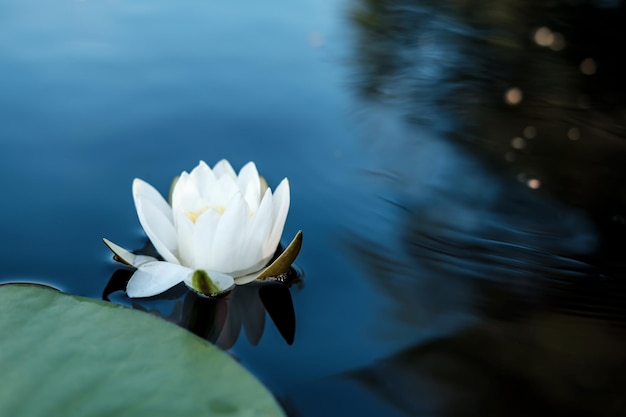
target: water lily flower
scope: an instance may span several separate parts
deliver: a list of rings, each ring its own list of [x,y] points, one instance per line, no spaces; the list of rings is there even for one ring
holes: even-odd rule
[[[145,255],[136,255],[105,239],[105,243],[113,252],[117,259],[137,269],[129,281],[126,291],[129,297],[146,297],[156,295],[182,282],[194,290],[207,295],[214,295],[228,290],[235,284],[242,284],[278,273],[285,272],[285,265],[290,266],[299,251],[301,243],[301,231],[277,261],[267,266],[276,251],[282,234],[290,204],[290,192],[288,179],[283,179],[273,193],[259,174],[253,161],[246,164],[237,175],[228,161],[222,159],[211,169],[203,160],[189,173],[183,172],[174,183],[171,192],[171,206],[154,187],[140,179],[135,179],[132,187],[135,206],[142,227],[163,261]]]

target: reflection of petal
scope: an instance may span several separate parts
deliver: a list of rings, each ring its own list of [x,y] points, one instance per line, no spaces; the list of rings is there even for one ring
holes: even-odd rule
[[[183,314],[184,308],[184,303],[179,300],[177,300],[174,304],[174,305],[169,315],[168,315],[163,318],[170,322],[174,323],[178,323],[182,321]]]
[[[259,292],[259,297],[273,322],[280,333],[288,344],[291,345],[295,339],[296,323],[295,313],[292,299],[290,291],[284,284],[268,284],[260,287]]]
[[[132,301],[130,306],[134,309],[148,313],[161,318],[171,323],[178,324],[183,320],[184,304],[182,300],[176,297],[172,307],[170,308],[162,308],[164,304],[161,299],[153,299],[148,302],[144,300],[144,304],[138,301],[142,299],[135,299]],[[166,303],[166,307],[170,307],[170,303]],[[168,298],[163,300],[169,300]]]
[[[242,323],[242,317],[239,309],[234,307],[231,301],[231,303],[226,314],[224,325],[221,332],[216,339],[214,343],[221,348],[226,350],[232,347],[236,342],[240,334]],[[236,297],[236,290],[232,295],[233,298]]]
[[[110,301],[109,296],[114,293],[118,291],[124,291],[130,278],[132,274],[132,271],[128,269],[117,269],[112,275],[104,289],[102,295],[102,299],[106,301]]]
[[[184,299],[183,312],[182,317],[178,324],[199,336],[214,343],[222,333],[228,313],[229,307],[228,296],[219,298],[207,298],[199,296],[193,292],[188,292]]]
[[[259,343],[265,328],[265,309],[259,297],[259,290],[260,286],[254,285],[245,287],[237,287],[237,293],[232,302],[240,312],[245,333],[247,338],[251,345],[255,346]]]
[[[156,261],[141,265],[133,275],[128,283],[126,290],[128,296],[132,298],[153,296],[161,293],[181,282],[187,280],[193,274],[193,270],[168,262]]]
[[[125,269],[119,269],[113,274],[102,295],[104,300],[110,301],[109,296],[119,291],[122,298],[113,300],[130,307],[157,315],[181,326],[224,349],[229,349],[236,343],[243,327],[248,341],[253,347],[259,343],[265,330],[266,310],[285,341],[289,344],[294,342],[296,319],[289,286],[279,282],[264,282],[245,287],[237,287],[231,292],[215,297],[204,297],[195,292],[186,290],[184,285],[177,285],[177,279],[172,279],[174,286],[168,291],[158,290],[158,296],[150,298],[135,298],[131,302],[123,292],[132,271]],[[153,275],[162,273],[171,276],[182,273],[192,275],[194,271],[183,267],[158,261],[144,266],[134,274],[132,280],[138,280],[130,286],[144,284],[143,280]]]

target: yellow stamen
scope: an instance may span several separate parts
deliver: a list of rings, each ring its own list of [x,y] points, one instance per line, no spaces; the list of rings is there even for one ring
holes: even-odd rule
[[[195,211],[189,211],[184,214],[195,224],[200,215],[209,209],[213,208],[218,214],[222,215],[225,211],[225,207],[221,205],[214,207],[207,205]]]
[[[185,213],[188,218],[195,224],[199,216],[203,213],[208,209],[209,209],[209,206],[205,206],[196,211],[190,211]]]

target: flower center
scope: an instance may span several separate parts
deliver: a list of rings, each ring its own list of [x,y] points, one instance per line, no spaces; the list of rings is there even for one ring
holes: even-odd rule
[[[200,215],[212,207],[218,214],[222,215],[225,211],[225,207],[221,205],[218,205],[214,207],[207,205],[195,211],[189,211],[184,214],[195,224]]]

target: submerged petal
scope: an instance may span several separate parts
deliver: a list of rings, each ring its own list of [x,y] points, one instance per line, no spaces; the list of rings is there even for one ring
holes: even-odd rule
[[[158,261],[142,264],[133,275],[127,285],[126,292],[129,297],[133,298],[154,296],[163,292],[184,281],[193,274],[193,270],[173,263]]]

